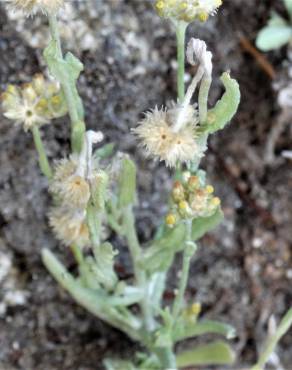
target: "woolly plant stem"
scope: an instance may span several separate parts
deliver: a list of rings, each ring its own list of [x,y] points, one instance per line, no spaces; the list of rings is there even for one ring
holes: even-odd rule
[[[136,232],[134,216],[133,212],[132,205],[130,205],[125,208],[124,213],[124,229],[126,238],[127,238],[129,250],[132,258],[135,277],[138,285],[144,292],[144,297],[141,303],[141,307],[143,315],[144,321],[144,325],[147,332],[151,332],[154,327],[154,321],[153,319],[148,295],[145,293],[147,292],[146,285],[147,284],[145,272],[141,266],[139,266],[141,259],[141,249]]]
[[[177,51],[177,61],[178,65],[177,74],[177,87],[178,99],[181,104],[183,100],[185,93],[185,85],[184,81],[185,71],[185,37],[186,33],[187,23],[183,22],[184,21],[179,21],[176,26]]]
[[[83,141],[83,137],[85,132],[85,124],[82,116],[81,118],[78,109],[79,101],[76,101],[76,97],[73,90],[70,84],[70,80],[65,72],[63,74],[62,79],[59,81],[63,89],[68,108],[70,118],[71,122],[71,143],[73,152],[80,152],[82,148]],[[64,62],[61,46],[61,42],[57,20],[56,15],[51,14],[48,18],[49,18],[49,23],[52,40],[56,43],[57,47],[57,58]]]
[[[39,128],[35,125],[34,125],[32,129],[33,138],[34,142],[38,155],[38,159],[40,168],[43,174],[49,179],[51,179],[53,174],[52,175],[52,170],[49,163],[46,153],[41,136]]]
[[[203,123],[207,120],[208,104],[208,98],[209,92],[211,85],[212,79],[208,77],[203,77],[200,87],[198,99],[199,111],[199,119],[201,123]]]
[[[173,306],[173,313],[174,323],[178,317],[184,301],[184,296],[187,285],[188,278],[190,267],[190,263],[193,255],[195,251],[194,249],[194,245],[192,241],[192,221],[188,220],[186,224],[186,245],[183,254],[183,262],[181,274],[180,279],[179,287]]]

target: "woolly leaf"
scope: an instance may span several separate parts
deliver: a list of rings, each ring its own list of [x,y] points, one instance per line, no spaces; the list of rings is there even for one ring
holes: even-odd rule
[[[175,327],[174,334],[174,342],[180,341],[185,339],[202,335],[207,334],[219,334],[224,336],[228,339],[231,339],[235,337],[235,330],[232,326],[217,321],[207,320],[201,320],[193,324],[188,321],[190,320],[181,320],[179,324]]]
[[[98,249],[98,254],[95,260],[91,258],[86,261],[90,264],[90,268],[92,272],[95,276],[98,283],[99,283],[103,286],[108,290],[112,290],[112,289],[117,283],[118,279],[114,271],[114,258],[118,251],[114,251],[112,245],[108,242],[107,242],[100,245]]]
[[[121,166],[121,170],[119,178],[119,197],[118,204],[119,208],[123,208],[128,206],[134,204],[136,200],[136,166],[134,162],[126,156],[122,160]]]
[[[212,343],[200,346],[192,350],[185,351],[181,353],[176,356],[178,366],[181,367],[204,365],[209,365],[207,366],[216,365],[230,365],[234,363],[235,357],[233,352],[229,345],[222,341],[217,341]]]
[[[103,211],[105,207],[106,196],[108,181],[108,175],[104,172],[100,172],[90,181],[91,191],[91,195],[92,201],[94,205],[98,211]]]
[[[227,123],[229,123],[237,111],[240,101],[240,93],[239,86],[236,80],[230,77],[229,73],[225,72],[220,78],[225,88],[225,92],[220,100],[216,104],[214,108],[208,111],[207,119],[206,123],[202,125],[201,129],[202,133],[213,133],[224,128]]]
[[[161,238],[154,240],[151,246],[144,252],[144,262],[147,270],[152,272],[157,271],[166,271],[172,264],[175,254],[184,248],[185,229],[185,225],[182,223],[172,229],[168,229]],[[220,208],[212,216],[195,219],[192,224],[192,239],[195,241],[214,228],[223,220],[223,214]]]
[[[222,221],[224,217],[222,210],[219,207],[216,212],[211,216],[204,218],[199,218],[194,220],[192,224],[192,237],[193,241],[195,241],[199,239],[205,235],[205,234],[219,225]]]
[[[289,26],[282,25],[280,26],[268,26],[262,29],[259,33],[256,40],[256,45],[260,50],[264,51],[268,51],[280,48],[286,44],[291,40],[292,36],[292,28]]]
[[[104,159],[110,157],[113,153],[115,146],[115,144],[113,143],[109,143],[96,150],[93,155],[94,159],[95,160]]]

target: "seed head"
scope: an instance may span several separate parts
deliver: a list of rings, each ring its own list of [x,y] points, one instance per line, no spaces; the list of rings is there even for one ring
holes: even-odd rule
[[[68,159],[63,159],[57,162],[53,179],[51,183],[50,188],[51,192],[62,200],[63,204],[73,207],[80,208],[85,208],[89,200],[90,196],[90,189],[89,184],[84,177],[81,176],[76,173],[78,165],[77,157],[72,156]]]
[[[73,209],[62,206],[58,207],[54,207],[49,214],[49,222],[58,240],[60,240],[64,245],[69,246],[75,244],[81,247],[88,246],[90,243],[89,232],[88,228],[86,224],[86,212]]]
[[[12,6],[13,8],[17,10],[21,10],[24,14],[28,15],[32,15],[39,11],[40,11],[46,14],[56,14],[59,10],[60,8],[64,6],[64,0],[9,0],[9,2]]]
[[[196,141],[197,137],[196,131],[197,119],[196,113],[194,109],[190,108],[184,118],[185,121],[183,126],[177,131],[174,130],[174,123],[178,115],[178,107],[174,107],[173,109],[167,110],[155,108],[154,110],[147,113],[145,118],[140,122],[138,127],[133,130],[136,135],[138,136],[146,150],[146,154],[165,162],[167,166],[173,167],[177,165],[177,163],[185,163],[197,158],[201,158],[203,155],[203,150]],[[191,110],[193,114],[189,114]]]

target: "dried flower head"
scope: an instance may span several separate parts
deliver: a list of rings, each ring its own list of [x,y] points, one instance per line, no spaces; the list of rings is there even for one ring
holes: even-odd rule
[[[64,245],[69,246],[75,244],[81,247],[89,246],[90,242],[89,231],[86,222],[86,213],[83,209],[83,211],[65,207],[63,206],[52,208],[49,214],[49,222],[58,240],[60,240]]]
[[[21,10],[23,12],[27,15],[35,14],[38,11],[42,11],[43,13],[50,14],[56,14],[60,8],[64,6],[64,0],[9,0],[9,2],[12,6],[13,8],[17,10]]]
[[[184,163],[203,156],[204,149],[200,147],[197,141],[196,126],[198,122],[196,112],[190,105],[188,111],[188,112],[185,116],[185,122],[183,127],[179,130],[175,130],[175,122],[179,113],[179,107],[177,106],[169,110],[165,109],[160,110],[156,107],[153,111],[148,112],[143,120],[140,122],[138,127],[133,130],[142,142],[142,145],[145,146],[147,154],[160,159],[161,161],[165,161],[166,165],[173,167],[179,162]]]
[[[89,200],[90,196],[90,189],[89,184],[85,178],[81,176],[77,173],[78,165],[78,158],[74,155],[67,159],[62,159],[56,163],[55,171],[53,179],[50,186],[50,191],[61,199],[64,204],[70,205],[77,208],[85,208]]]
[[[171,18],[187,22],[191,22],[197,19],[203,22],[207,20],[209,16],[215,14],[217,10],[222,4],[222,0],[156,0],[155,7],[159,15],[164,18]]]
[[[59,86],[56,82],[46,81],[42,75],[38,74],[33,78],[32,82],[26,84],[21,87],[9,85],[6,90],[1,96],[2,108],[4,112],[4,116],[18,124],[23,124],[24,128],[26,131],[30,129],[35,125],[40,126],[49,123],[52,119],[63,116],[67,111],[63,96],[60,90]]]

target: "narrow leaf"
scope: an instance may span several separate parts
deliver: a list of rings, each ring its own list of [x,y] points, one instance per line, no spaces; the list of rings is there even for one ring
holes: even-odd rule
[[[121,172],[119,178],[119,208],[123,208],[135,203],[136,199],[136,165],[132,160],[125,156],[122,162]]]
[[[177,365],[180,367],[192,366],[197,365],[229,365],[234,363],[235,357],[233,352],[229,345],[222,341],[216,341],[216,342],[205,345],[200,346],[192,350],[189,350],[181,353],[176,356],[177,361]]]
[[[174,332],[174,340],[177,341],[183,340],[189,338],[206,334],[219,334],[224,336],[228,339],[231,339],[235,337],[235,330],[232,326],[217,321],[207,320],[202,320],[192,324],[186,322],[185,325],[178,325]]]

